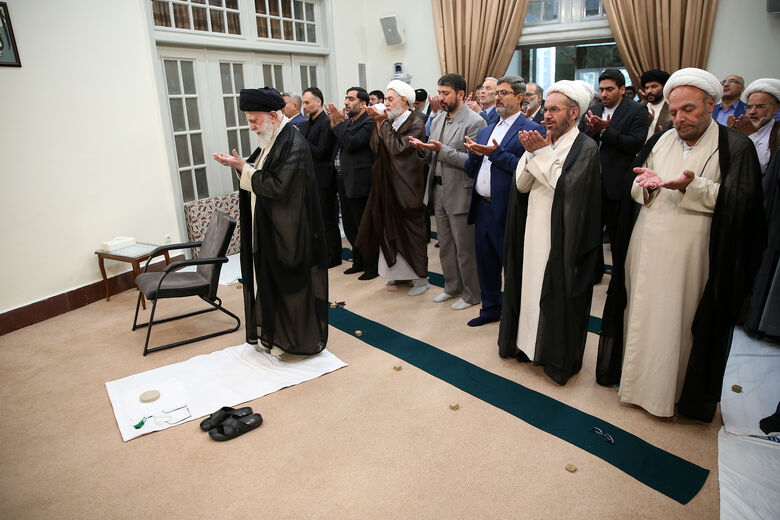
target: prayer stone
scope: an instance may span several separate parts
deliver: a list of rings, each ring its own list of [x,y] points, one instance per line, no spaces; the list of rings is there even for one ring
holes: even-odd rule
[[[356,330],[355,333],[355,335],[359,337],[362,336],[362,331],[360,330]]]
[[[400,365],[394,365],[393,368],[395,371],[400,371],[402,368],[402,366]]]
[[[337,304],[333,303],[331,305],[330,303],[330,308],[333,309],[337,308]]]
[[[565,469],[569,472],[573,473],[577,471],[577,467],[573,464],[570,463],[565,466]]]
[[[236,289],[242,289],[242,284],[237,284],[235,285]]]
[[[733,392],[737,393],[741,393],[742,391],[742,387],[739,385],[734,384],[731,388]]]
[[[148,390],[140,395],[140,401],[143,403],[150,403],[156,401],[160,396],[160,392],[156,390]]]
[[[459,403],[454,402],[456,403],[451,403],[449,406],[451,410],[458,410],[460,406],[459,407]]]

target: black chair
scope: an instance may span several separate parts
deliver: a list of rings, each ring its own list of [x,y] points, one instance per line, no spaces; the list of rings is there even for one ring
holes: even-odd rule
[[[240,318],[222,307],[222,302],[217,296],[217,290],[221,268],[228,260],[225,256],[231,237],[236,226],[236,220],[221,212],[216,212],[209,224],[203,241],[165,245],[155,249],[146,263],[143,273],[137,276],[135,280],[139,293],[132,330],[148,326],[143,355],[156,351],[174,347],[233,332],[240,328]],[[236,319],[236,327],[157,347],[149,348],[149,343],[152,326],[153,325],[218,310]],[[212,307],[156,321],[154,317],[158,299],[187,297],[198,296]],[[173,262],[161,272],[146,272],[152,259],[167,250],[191,248],[200,247],[199,257],[195,259]],[[153,302],[149,322],[140,324],[137,323],[141,295]],[[197,265],[196,272],[178,272],[182,267]]]

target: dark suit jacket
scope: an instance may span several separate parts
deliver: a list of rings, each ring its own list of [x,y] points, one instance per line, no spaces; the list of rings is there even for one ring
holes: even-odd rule
[[[301,126],[307,121],[306,117],[299,113],[292,118],[290,120],[290,124],[291,124],[300,130]]]
[[[543,124],[542,123],[544,119],[544,115],[543,110],[540,109],[544,106],[540,104],[539,110],[538,108],[536,112],[531,120],[536,123],[541,124]]]
[[[518,131],[523,130],[537,130],[540,134],[545,135],[545,129],[540,125],[531,121],[524,116],[520,114],[490,157],[491,163],[491,207],[498,222],[505,222],[507,212],[510,190],[514,184],[515,172],[518,162],[525,150],[518,137]],[[475,180],[482,164],[483,157],[470,153],[464,167],[466,174]],[[491,134],[497,123],[493,123],[479,131],[475,140],[479,144],[487,144]],[[468,224],[475,223],[475,199],[478,195],[475,187],[472,192],[468,217]]]
[[[642,148],[647,137],[649,124],[647,107],[632,100],[623,99],[618,105],[610,120],[609,126],[599,135],[590,135],[590,127],[583,116],[579,125],[579,130],[593,138],[600,146],[600,158],[603,189],[609,199],[614,200],[619,200],[630,191],[630,186],[634,176],[632,169],[632,164],[636,155]],[[589,107],[592,114],[601,117],[605,108],[600,102]]]
[[[371,134],[375,126],[374,120],[365,112],[355,120],[346,120],[336,125],[331,129],[335,142],[333,149],[333,157],[341,146],[340,161],[346,197],[351,198],[367,197],[371,186],[371,174],[373,162],[373,153],[370,147]]]
[[[301,127],[300,131],[309,144],[314,163],[318,187],[323,188],[329,187],[333,181],[332,176],[332,161],[333,157],[332,148],[333,143],[330,134],[330,120],[324,110],[314,119],[309,118]]]
[[[496,112],[495,105],[486,111],[480,112],[480,114],[487,123],[488,127],[489,126],[497,122],[500,118],[499,114]]]

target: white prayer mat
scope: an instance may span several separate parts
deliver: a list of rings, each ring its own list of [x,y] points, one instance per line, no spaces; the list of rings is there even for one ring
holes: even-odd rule
[[[777,471],[780,466],[780,444],[767,439],[765,433],[760,430],[759,421],[775,412],[780,396],[780,346],[751,338],[740,328],[735,327],[730,355],[725,369],[721,400],[721,411],[724,424],[718,434],[718,469],[720,493],[720,518],[728,519],[780,518],[780,488],[777,484]]]
[[[123,440],[127,441],[140,436],[209,415],[224,406],[235,406],[277,391],[318,377],[348,365],[326,350],[314,356],[295,356],[286,354],[278,357],[256,350],[254,346],[246,343],[204,355],[196,356],[188,360],[137,374],[105,384]],[[160,398],[151,403],[142,403],[139,395],[150,390],[160,391]]]
[[[729,358],[725,369],[721,400],[721,411],[725,428],[728,433],[742,435],[766,435],[760,430],[759,420],[773,414],[777,408],[780,395],[780,345],[754,339],[746,335],[741,328],[735,328]]]

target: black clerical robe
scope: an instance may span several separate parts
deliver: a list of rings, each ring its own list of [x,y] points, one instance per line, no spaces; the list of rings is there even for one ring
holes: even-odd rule
[[[543,366],[546,374],[560,384],[565,384],[570,377],[581,369],[589,318],[592,295],[592,274],[601,244],[601,222],[600,203],[601,193],[599,152],[596,143],[585,134],[581,132],[576,138],[564,162],[561,175],[556,184],[551,213],[551,247],[543,277],[539,318],[533,363]],[[517,337],[522,292],[524,239],[528,204],[528,194],[521,193],[512,185],[505,234],[505,287],[498,342],[500,357],[518,356]]]
[[[764,205],[768,224],[768,236],[767,247],[763,255],[761,266],[756,277],[745,323],[745,329],[751,332],[758,332],[780,338],[780,154],[775,154],[769,163],[763,179]]]
[[[723,376],[730,349],[733,327],[753,283],[766,243],[766,225],[762,200],[760,167],[753,143],[742,134],[719,125],[718,145],[721,182],[710,229],[708,278],[692,324],[693,340],[681,396],[677,404],[677,413],[711,423],[720,398]],[[613,269],[604,310],[596,371],[597,383],[604,385],[619,384],[623,353],[624,315],[627,299],[625,284],[625,262],[632,231],[640,208],[626,192],[621,202],[616,237],[613,246]],[[665,132],[658,132],[648,140],[635,162],[635,167],[644,164],[652,149]]]
[[[253,220],[250,193],[244,189],[239,190],[241,234],[241,267],[243,280],[246,333],[246,342],[255,343],[259,340],[266,347],[276,347],[293,354],[316,354],[325,348],[328,335],[328,298],[327,251],[313,163],[308,143],[291,124],[286,124],[280,131],[262,167],[252,175],[252,189],[256,196]],[[258,147],[247,161],[253,165],[262,152]]]

